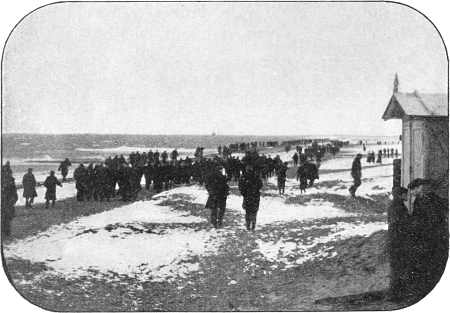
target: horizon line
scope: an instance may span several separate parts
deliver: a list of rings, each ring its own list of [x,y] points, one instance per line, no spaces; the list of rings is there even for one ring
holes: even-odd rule
[[[98,135],[102,136],[115,135],[143,136],[201,136],[214,137],[218,136],[243,137],[288,137],[317,136],[321,137],[332,136],[350,136],[373,137],[378,137],[397,136],[401,134],[393,134],[389,135],[383,134],[370,135],[366,134],[285,134],[281,135],[277,134],[216,134],[192,134],[162,133],[152,134],[144,133],[140,134],[136,133],[97,133],[93,132],[79,133],[54,133],[32,132],[2,132],[0,136],[7,135],[52,135],[56,136],[73,135]]]

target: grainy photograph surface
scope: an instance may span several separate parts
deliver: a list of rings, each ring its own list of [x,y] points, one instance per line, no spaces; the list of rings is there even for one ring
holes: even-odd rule
[[[4,46],[1,68],[1,247],[3,268],[11,284],[29,302],[50,311],[323,311],[392,310],[410,306],[425,297],[439,281],[448,258],[448,58],[443,40],[434,25],[417,10],[394,2],[65,2],[46,5],[29,13],[14,27]]]

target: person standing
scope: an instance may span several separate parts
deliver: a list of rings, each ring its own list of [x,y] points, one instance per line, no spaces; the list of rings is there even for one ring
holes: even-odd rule
[[[172,163],[173,165],[176,162],[179,155],[178,151],[175,148],[171,153],[170,155]]]
[[[84,201],[87,194],[88,184],[88,177],[87,170],[81,162],[74,172],[73,175],[75,182],[75,186],[77,190],[77,192],[76,197],[77,201]]]
[[[36,185],[36,180],[34,175],[32,172],[32,168],[28,168],[28,172],[24,175],[22,180],[23,190],[23,197],[24,197],[26,201],[25,206],[27,208],[32,208],[33,201],[36,196],[37,198]]]
[[[409,280],[410,288],[415,295],[420,299],[431,291],[437,283],[443,274],[448,256],[448,202],[436,195],[433,191],[433,185],[431,181],[426,179],[416,178],[408,185],[411,197],[412,214],[411,218],[409,236],[411,237],[409,246],[410,250],[409,261],[411,267]]]
[[[297,151],[296,154],[295,152],[292,158],[294,163],[294,166],[297,166],[299,158]]]
[[[240,178],[239,185],[239,190],[243,197],[243,208],[246,212],[245,218],[246,222],[246,226],[247,230],[255,231],[257,213],[259,209],[260,195],[260,190],[262,187],[262,181],[256,173],[252,164],[247,164],[245,168],[244,175]]]
[[[56,187],[57,185],[61,187],[62,187],[62,185],[55,176],[55,172],[53,171],[54,170],[50,171],[50,176],[48,176],[44,182],[44,186],[47,188],[45,195],[46,202],[45,206],[47,210],[49,206],[49,202],[52,201],[52,207],[56,206],[55,205],[56,197]]]
[[[382,162],[382,150],[379,150],[378,152],[378,156],[376,162],[377,163],[381,164]]]
[[[278,168],[277,173],[277,183],[279,194],[281,195],[285,193],[286,174],[288,168],[287,166],[287,162],[285,162]]]
[[[355,193],[357,189],[361,184],[361,176],[362,178],[361,171],[361,161],[362,154],[358,153],[352,163],[351,175],[353,179],[353,184],[349,189],[350,194],[353,198],[355,197]]]
[[[59,164],[61,165],[59,166],[58,171],[61,171],[62,179],[63,182],[65,182],[68,174],[68,167],[70,167],[72,165],[68,158],[67,158]]]
[[[215,165],[209,175],[207,175],[205,182],[205,186],[208,192],[208,199],[205,207],[211,209],[211,223],[215,228],[222,227],[223,223],[223,219],[226,207],[226,200],[229,193],[229,187],[227,183],[227,178],[222,174],[220,170],[220,166]]]
[[[10,169],[2,168],[1,179],[1,229],[2,235],[6,236],[10,236],[11,232],[11,223],[13,218],[15,214],[15,210],[14,206],[18,199],[17,191],[14,178]]]

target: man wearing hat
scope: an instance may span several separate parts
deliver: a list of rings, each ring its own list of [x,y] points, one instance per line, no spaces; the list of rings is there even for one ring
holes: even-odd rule
[[[52,201],[52,207],[54,207],[56,198],[56,187],[57,185],[61,187],[62,187],[62,185],[55,176],[55,172],[53,170],[51,171],[50,172],[50,176],[48,176],[44,182],[44,186],[47,188],[45,195],[46,202],[45,206],[47,210],[49,206],[49,202]]]
[[[357,189],[361,184],[361,161],[362,154],[358,153],[352,163],[351,176],[352,176],[354,181],[352,186],[348,189],[350,193],[353,198],[355,197],[355,193]]]
[[[243,197],[243,208],[246,212],[245,218],[246,222],[246,226],[247,230],[255,231],[257,213],[259,209],[260,195],[260,190],[262,187],[262,181],[256,172],[252,164],[247,164],[243,175],[239,181],[239,189]]]
[[[37,198],[36,185],[36,180],[34,175],[32,172],[32,168],[28,168],[28,172],[24,175],[22,180],[23,190],[23,197],[24,197],[26,201],[25,206],[27,208],[32,208],[33,201],[36,196]]]
[[[448,256],[448,203],[435,194],[432,190],[433,182],[427,179],[417,178],[412,181],[408,186],[411,198],[410,205],[411,222],[409,227],[411,240],[411,252],[410,256],[412,265],[411,276],[411,283],[413,292],[419,297],[425,296],[436,284],[439,280],[445,268],[446,261]]]
[[[211,171],[206,177],[205,182],[205,186],[208,192],[209,196],[205,207],[211,209],[211,223],[215,228],[222,227],[223,221],[226,205],[226,201],[229,191],[229,187],[227,183],[227,179],[221,172],[222,167],[218,164],[213,164],[211,170]]]

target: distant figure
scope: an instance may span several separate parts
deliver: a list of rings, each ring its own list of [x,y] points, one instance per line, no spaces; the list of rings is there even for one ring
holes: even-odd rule
[[[398,158],[399,154],[398,149],[395,149],[395,158]]]
[[[288,168],[287,163],[288,162],[285,162],[278,168],[277,173],[277,183],[279,194],[281,195],[285,193],[286,174]]]
[[[205,186],[209,194],[207,202],[205,207],[211,209],[211,224],[216,228],[222,227],[223,223],[223,219],[226,207],[226,200],[229,192],[229,188],[226,177],[222,174],[220,170],[220,166],[215,165],[210,174],[206,178]]]
[[[365,153],[366,150],[366,146],[364,142],[363,144],[363,150]]]
[[[179,155],[178,151],[175,148],[171,153],[170,155],[172,163],[176,162]]]
[[[163,151],[161,155],[162,162],[164,163],[166,162],[168,158],[168,154],[167,151]]]
[[[75,182],[75,186],[77,190],[77,192],[76,197],[77,201],[84,201],[87,196],[88,188],[88,175],[87,170],[82,163],[78,165],[80,166],[76,168],[73,174],[73,175]]]
[[[294,166],[297,166],[299,158],[299,156],[297,152],[295,153],[294,154],[292,158],[294,163]]]
[[[10,236],[11,232],[11,222],[15,215],[15,210],[14,206],[18,199],[17,191],[14,178],[12,175],[12,171],[4,166],[3,165],[1,175],[1,230],[2,236]]]
[[[10,165],[10,161],[6,161],[6,162],[2,167],[2,174],[4,173],[6,175],[12,176],[12,171]]]
[[[59,166],[58,171],[61,171],[62,179],[63,182],[65,182],[68,174],[68,167],[70,167],[72,165],[68,158],[65,159],[65,160],[61,162]]]
[[[243,202],[242,206],[246,213],[245,217],[246,223],[246,227],[248,231],[254,231],[256,224],[256,218],[259,207],[260,197],[260,190],[262,187],[262,182],[261,180],[255,171],[253,165],[247,164],[243,175],[239,181],[239,189],[243,197]]]
[[[308,187],[312,187],[314,183],[315,179],[319,179],[318,170],[318,169],[316,165],[306,160],[300,162],[301,165],[299,167],[297,171],[297,178],[300,182],[300,189],[302,193]],[[309,179],[309,184],[308,182]]]
[[[353,184],[349,189],[350,194],[354,199],[357,188],[361,185],[361,176],[362,178],[361,169],[361,163],[360,161],[362,156],[363,155],[358,153],[352,163],[351,175],[353,179]]]
[[[379,150],[378,152],[378,156],[376,162],[377,163],[381,164],[382,162],[382,150]]]
[[[36,186],[36,180],[34,175],[32,172],[32,168],[28,168],[28,172],[24,175],[22,180],[23,190],[23,197],[24,197],[26,201],[25,206],[27,208],[32,208],[32,205],[35,197],[37,197]]]
[[[47,188],[45,195],[46,202],[45,206],[47,210],[49,206],[49,202],[52,201],[52,207],[56,206],[55,205],[56,197],[56,187],[57,185],[61,187],[62,187],[62,185],[55,176],[55,172],[54,171],[50,171],[50,176],[48,176],[44,182],[44,186]]]

